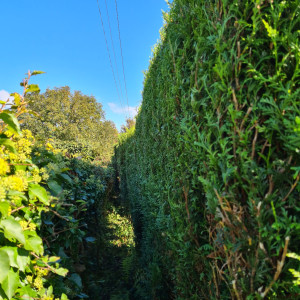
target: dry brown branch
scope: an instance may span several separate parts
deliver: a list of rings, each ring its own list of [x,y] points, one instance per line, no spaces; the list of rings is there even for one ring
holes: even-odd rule
[[[277,262],[277,267],[276,272],[272,281],[269,285],[265,290],[262,294],[261,292],[261,297],[264,298],[270,290],[278,278],[281,272],[284,265],[285,260],[288,248],[289,240],[290,242],[290,238],[289,236],[285,238],[285,244],[282,256],[280,261]]]
[[[256,126],[255,128],[255,133],[254,138],[252,144],[252,151],[251,158],[253,161],[255,154],[255,147],[258,135],[258,130]]]
[[[296,181],[295,181],[287,195],[286,195],[282,201],[283,201],[283,202],[287,200],[287,199],[293,191],[297,185],[299,181],[300,177],[300,174],[299,174],[296,179]]]
[[[61,216],[58,212],[54,211],[56,210],[48,209],[55,214],[55,215],[64,220],[68,222],[71,221],[69,219],[63,216]]]
[[[57,273],[55,268],[51,267],[47,262],[43,261],[43,262],[47,267],[47,269],[56,274]],[[31,256],[32,255],[38,259],[42,259],[40,257],[33,252],[31,252]]]
[[[271,176],[268,176],[269,182],[269,187],[268,191],[265,196],[265,198],[266,198],[271,195],[272,191],[273,193],[274,184],[273,179],[273,175],[269,175]]]
[[[245,116],[242,121],[240,128],[240,131],[242,131],[244,126],[244,124],[252,110],[253,106],[252,108],[252,104],[248,109]]]
[[[239,108],[239,107],[235,92],[235,91],[236,90],[232,89],[233,100],[235,107],[235,108],[238,112]]]
[[[21,207],[15,209],[11,211],[11,214],[24,208],[25,208],[25,206],[21,206]]]
[[[264,151],[267,146],[271,146],[272,145],[268,144],[268,140],[266,140],[260,153],[262,155],[264,152]],[[260,157],[259,155],[258,162],[260,162],[261,158],[261,156]]]

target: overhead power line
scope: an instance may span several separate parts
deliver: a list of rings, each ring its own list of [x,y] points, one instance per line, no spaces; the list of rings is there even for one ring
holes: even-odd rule
[[[101,10],[99,3],[99,0],[97,0],[98,7],[101,23],[105,40],[107,51],[109,58],[111,68],[113,75],[114,81],[118,96],[121,106],[121,107],[123,111],[123,107],[119,92],[118,88],[114,71],[111,58],[110,51],[109,49],[107,40],[104,25]]]
[[[118,68],[119,70],[118,66],[115,52],[113,39],[112,36],[112,32],[110,22],[109,14],[108,10],[107,1],[105,0],[106,11],[108,22],[109,29],[111,42],[112,46],[113,53],[114,57],[114,60],[116,68],[116,72],[118,81],[120,88],[121,96],[123,102],[123,96],[122,87],[119,75]]]
[[[128,111],[129,112],[128,96],[127,89],[126,80],[125,76],[124,63],[122,47],[121,39],[120,28],[119,18],[118,11],[117,0],[115,0],[116,11],[117,17],[118,30],[119,36],[120,49],[121,53],[122,65],[124,81],[126,96]]]

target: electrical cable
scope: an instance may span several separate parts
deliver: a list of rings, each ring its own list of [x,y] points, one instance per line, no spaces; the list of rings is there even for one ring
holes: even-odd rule
[[[120,49],[121,53],[122,65],[124,81],[126,96],[128,111],[129,112],[128,96],[127,89],[125,74],[124,63],[122,47],[121,39],[120,28],[119,18],[118,11],[117,0],[115,0],[116,12],[117,16],[118,30],[119,35]]]
[[[121,82],[119,77],[118,66],[117,62],[116,57],[114,46],[112,35],[112,32],[110,22],[109,14],[108,10],[107,1],[105,0],[106,11],[108,22],[109,29],[110,33],[110,36],[112,47],[114,58],[115,65],[116,67],[116,72],[118,81],[120,88],[121,96],[122,102],[124,98],[123,97],[122,87]]]
[[[97,0],[98,8],[101,22],[103,31],[108,54],[111,68],[112,71],[115,84],[118,96],[121,106],[121,107],[123,111],[123,107],[119,92],[117,84],[113,67],[111,59],[111,57],[110,53],[106,36],[103,20],[101,11],[99,3],[99,1]]]

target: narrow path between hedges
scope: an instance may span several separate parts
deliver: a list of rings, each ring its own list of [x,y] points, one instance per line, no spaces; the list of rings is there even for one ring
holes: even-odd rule
[[[104,216],[98,216],[95,213],[96,222],[98,222],[98,228],[92,228],[93,232],[89,233],[98,239],[88,247],[85,265],[86,269],[83,273],[83,277],[84,292],[88,295],[90,299],[109,300],[117,300],[134,299],[131,295],[133,290],[133,281],[130,277],[134,263],[135,253],[134,234],[130,216],[126,213],[125,208],[120,205],[119,195],[115,188],[110,193]]]

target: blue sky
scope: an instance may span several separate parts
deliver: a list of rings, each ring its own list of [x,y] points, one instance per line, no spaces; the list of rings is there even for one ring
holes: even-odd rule
[[[129,115],[126,101],[119,44],[115,4],[115,0],[107,0],[108,9],[116,55],[119,76],[122,84],[123,100],[119,100],[112,73],[107,52],[97,4],[97,0],[11,0],[7,1],[0,1],[0,27],[1,37],[0,60],[0,98],[4,98],[7,92],[22,92],[19,84],[28,70],[41,70],[47,73],[33,78],[31,83],[38,83],[43,93],[46,88],[59,87],[69,85],[73,91],[78,90],[87,95],[93,95],[103,106],[106,113],[106,118],[116,123],[118,129],[125,122],[125,118]],[[164,0],[117,0],[126,79],[128,95],[128,101],[130,113],[134,112],[136,107],[141,103],[141,93],[143,86],[143,71],[147,69],[151,50],[159,38],[159,29],[163,26],[162,10],[167,11],[168,7]],[[105,4],[104,0],[99,1],[116,78],[118,84],[116,68],[110,38]]]

